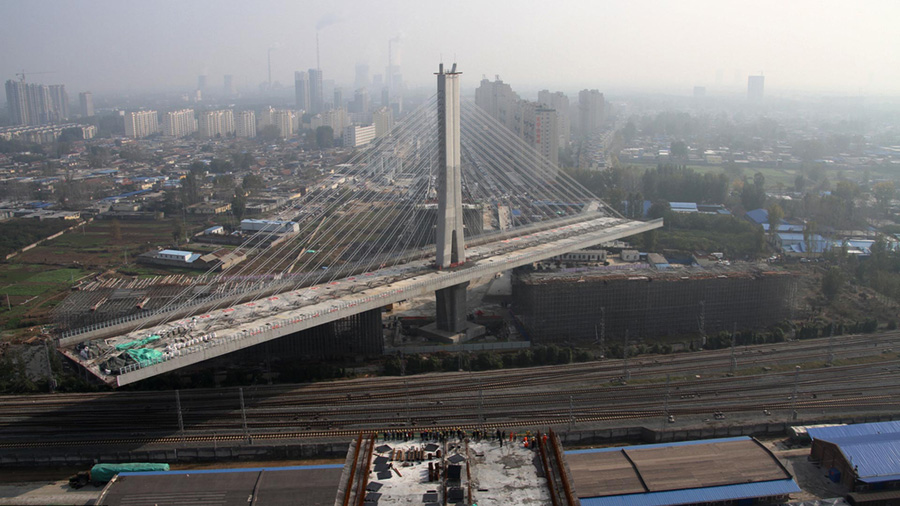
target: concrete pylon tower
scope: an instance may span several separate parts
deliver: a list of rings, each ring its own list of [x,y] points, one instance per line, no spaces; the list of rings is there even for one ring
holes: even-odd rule
[[[445,72],[442,63],[437,74],[438,94],[438,157],[438,206],[436,248],[436,264],[438,268],[446,268],[466,262],[461,187],[460,108],[459,74],[454,63],[449,72]],[[469,283],[465,282],[436,291],[436,323],[423,328],[426,334],[444,340],[459,342],[483,334],[485,328],[466,322],[466,290]]]
[[[438,90],[437,94],[438,112],[439,159],[437,189],[438,193],[437,248],[436,264],[441,268],[447,268],[454,264],[465,263],[465,251],[461,186],[460,137],[460,104],[459,75],[454,64],[449,72],[445,72],[441,63],[438,74]]]

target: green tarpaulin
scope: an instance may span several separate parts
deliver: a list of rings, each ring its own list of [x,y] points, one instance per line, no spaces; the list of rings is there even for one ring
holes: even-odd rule
[[[116,345],[115,348],[120,351],[138,347],[143,346],[157,340],[161,338],[159,335],[151,335],[148,337],[143,339]]]
[[[94,482],[108,482],[117,474],[123,472],[135,472],[170,471],[169,464],[163,463],[123,463],[121,464],[97,464],[92,467],[91,472],[91,480]]]
[[[127,351],[128,355],[143,366],[155,363],[163,362],[163,354],[161,351],[153,349],[129,349]]]

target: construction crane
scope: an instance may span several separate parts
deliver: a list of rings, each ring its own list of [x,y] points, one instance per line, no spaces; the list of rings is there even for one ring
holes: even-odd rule
[[[21,73],[16,73],[15,75],[19,77],[21,81],[21,82],[25,82],[26,78],[26,71],[23,69]],[[42,72],[28,72],[29,75],[33,75],[48,74],[55,73],[55,71],[44,71]]]

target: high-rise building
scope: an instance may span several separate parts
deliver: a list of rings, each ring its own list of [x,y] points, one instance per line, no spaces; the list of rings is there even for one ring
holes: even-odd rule
[[[68,95],[65,89],[65,85],[48,85],[51,101],[51,122],[60,122],[69,118],[69,102]]]
[[[536,149],[556,166],[558,160],[559,138],[558,116],[555,110],[539,103],[522,100],[509,86],[498,78],[492,82],[484,78],[476,90],[476,104],[521,139]]]
[[[233,84],[233,75],[223,75],[223,91],[224,95],[228,96],[232,96],[236,94],[236,91]]]
[[[387,134],[392,130],[394,122],[392,110],[388,107],[382,107],[373,113],[373,121],[375,128],[375,135],[377,139]]]
[[[6,95],[12,119],[15,124],[26,125],[40,125],[62,121],[68,118],[69,112],[68,96],[64,85],[46,85],[27,83],[21,81],[7,80],[6,85]]]
[[[179,138],[188,136],[197,131],[197,122],[195,118],[193,109],[184,109],[180,110],[167,112],[163,118],[163,135]]]
[[[92,94],[91,92],[83,92],[79,94],[80,111],[81,117],[90,117],[94,116],[94,108]]]
[[[310,111],[310,94],[309,81],[307,77],[307,73],[298,71],[295,74],[295,104],[298,110],[305,111]]]
[[[752,102],[760,102],[763,100],[764,92],[764,75],[752,75],[748,77],[748,93],[747,91],[748,100]]]
[[[579,135],[582,137],[588,137],[599,132],[603,124],[605,112],[605,108],[604,95],[595,89],[591,90],[586,89],[579,92],[578,115],[579,113]]]
[[[356,65],[355,72],[354,89],[359,89],[366,88],[369,84],[369,65],[362,63]]]
[[[235,123],[235,132],[237,137],[248,138],[256,138],[256,119],[254,111],[250,110],[246,110],[244,111],[240,111],[237,115]]]
[[[208,138],[227,137],[235,132],[235,124],[232,110],[216,110],[214,111],[204,111],[199,114],[198,122],[200,137]]]
[[[289,138],[293,136],[294,112],[290,110],[275,110],[272,117],[273,124],[279,129],[280,135],[283,138]]]
[[[333,91],[333,108],[339,108],[343,107],[343,90],[339,87],[335,87]]]
[[[309,113],[316,114],[324,111],[324,99],[323,74],[321,70],[317,69],[308,69],[309,81]]]
[[[565,147],[570,143],[571,137],[570,103],[566,94],[562,92],[556,92],[552,93],[547,90],[539,91],[538,100],[541,105],[546,108],[555,110],[557,117],[557,130],[559,138],[559,145]]]
[[[158,116],[157,111],[151,110],[149,111],[136,111],[125,114],[125,133],[127,137],[136,138],[143,138],[158,133],[159,129]]]
[[[204,93],[206,92],[207,84],[207,75],[199,75],[198,78],[198,82],[197,89]]]
[[[366,88],[360,88],[355,91],[353,100],[349,106],[349,110],[351,113],[362,114],[368,113],[370,109],[369,96],[368,92]]]

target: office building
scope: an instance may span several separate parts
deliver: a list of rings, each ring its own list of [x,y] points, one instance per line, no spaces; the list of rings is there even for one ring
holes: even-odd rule
[[[316,114],[324,111],[324,100],[323,77],[322,71],[317,69],[309,69],[308,73],[309,79],[309,107],[308,111],[313,114]]]
[[[582,138],[589,137],[599,132],[603,124],[605,117],[605,103],[603,94],[596,89],[590,90],[585,89],[579,92],[578,115],[579,113],[579,134]]]
[[[332,108],[339,108],[343,107],[343,90],[339,87],[335,87],[333,90],[333,101]]]
[[[164,114],[163,121],[163,135],[179,138],[188,136],[197,131],[197,122],[195,118],[193,109],[184,109],[176,111],[171,111]]]
[[[232,110],[217,110],[213,111],[204,111],[199,114],[198,123],[200,136],[206,138],[216,138],[227,137],[235,133],[235,126],[233,112]]]
[[[388,134],[393,128],[394,122],[392,109],[388,107],[382,107],[373,113],[373,121],[375,128],[375,135],[377,139]]]
[[[343,131],[343,147],[358,147],[366,145],[376,138],[376,125],[371,125],[369,126],[348,126]]]
[[[355,91],[353,100],[349,105],[349,112],[357,114],[365,114],[369,112],[370,108],[370,104],[368,90],[365,88],[360,88]]]
[[[237,113],[235,120],[235,133],[237,137],[246,138],[255,138],[257,134],[256,131],[256,119],[255,112],[251,110],[245,110]]]
[[[202,92],[206,92],[207,84],[207,75],[199,75],[198,78],[198,82],[197,89],[201,91]]]
[[[748,93],[747,91],[748,100],[752,102],[762,102],[764,95],[764,75],[752,75],[748,77]]]
[[[297,71],[295,74],[295,104],[298,110],[303,111],[310,111],[310,96],[309,81],[306,73]]]
[[[125,133],[127,137],[136,138],[143,138],[155,134],[159,132],[158,113],[154,110],[148,111],[137,111],[126,113],[124,117],[125,121]]]
[[[80,111],[81,117],[90,117],[94,116],[94,107],[93,100],[91,92],[83,92],[79,94]]]

